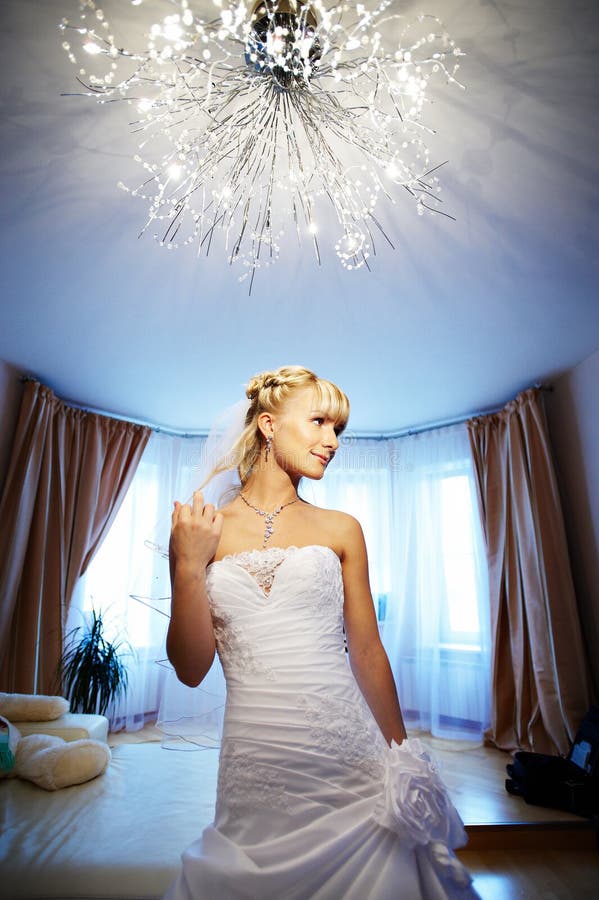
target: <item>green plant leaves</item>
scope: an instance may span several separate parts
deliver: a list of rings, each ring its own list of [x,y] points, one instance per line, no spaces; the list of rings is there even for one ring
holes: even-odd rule
[[[122,660],[121,648],[127,645],[122,641],[113,644],[104,638],[104,625],[101,613],[92,608],[92,618],[90,624],[73,630],[68,636],[64,652],[59,663],[59,674],[64,694],[69,699],[72,712],[105,714],[110,704],[117,701],[126,691],[128,686],[128,674],[126,666]],[[126,649],[124,653],[131,653],[130,649]]]

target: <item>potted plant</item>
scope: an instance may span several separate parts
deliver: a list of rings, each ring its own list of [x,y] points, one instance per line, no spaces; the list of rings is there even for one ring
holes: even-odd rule
[[[121,641],[114,643],[107,640],[104,633],[104,623],[101,613],[92,608],[91,620],[83,626],[76,627],[67,635],[64,651],[59,662],[59,676],[64,695],[69,699],[72,711],[104,715],[109,706],[125,694],[128,686],[128,672],[122,658],[122,648],[127,647],[126,654],[131,652],[126,642]]]

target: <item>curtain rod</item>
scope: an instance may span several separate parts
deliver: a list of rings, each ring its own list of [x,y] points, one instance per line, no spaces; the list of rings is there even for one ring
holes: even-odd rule
[[[458,417],[392,431],[375,432],[361,431],[351,431],[352,437],[361,439],[382,440],[394,439],[424,433],[429,431],[464,423],[470,419],[485,415],[491,415],[500,411],[505,404],[498,407],[471,413]],[[67,404],[82,411],[115,419],[150,428],[154,432],[181,438],[206,438],[209,434],[209,429],[202,429],[190,431],[182,431],[123,414],[112,412],[82,404],[65,398],[60,398]],[[36,375],[21,375],[20,382],[34,381],[38,383],[44,383]],[[532,386],[547,392],[552,392],[554,387],[550,384],[536,383]]]
[[[417,426],[412,426],[399,430],[380,432],[352,432],[353,437],[372,440],[390,440],[412,435],[421,434],[426,432],[464,423],[470,419],[483,415],[489,415],[497,412],[503,407],[496,407],[482,412],[472,413],[458,417],[446,420],[442,420]]]
[[[500,412],[506,404],[504,402],[502,405],[477,412],[470,413],[454,418],[446,420],[441,420],[431,423],[426,423],[420,426],[410,427],[395,431],[377,432],[351,432],[355,437],[359,438],[375,440],[386,440],[399,438],[424,433],[429,431],[464,423],[469,420],[480,416],[491,415]],[[553,386],[549,384],[536,383],[532,386],[548,393],[553,391]]]
[[[186,438],[207,437],[210,431],[206,429],[185,432],[161,425],[143,419],[122,414],[83,404],[65,397],[59,398],[66,404],[81,411],[114,419],[149,428],[156,433],[160,433],[175,437]],[[32,381],[42,384],[44,383],[41,379],[34,375],[22,375],[19,379],[22,383]]]

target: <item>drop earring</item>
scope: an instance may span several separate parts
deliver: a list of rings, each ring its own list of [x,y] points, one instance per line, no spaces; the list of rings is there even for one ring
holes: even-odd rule
[[[272,445],[272,435],[269,435],[266,440],[265,453],[265,462],[267,462]]]

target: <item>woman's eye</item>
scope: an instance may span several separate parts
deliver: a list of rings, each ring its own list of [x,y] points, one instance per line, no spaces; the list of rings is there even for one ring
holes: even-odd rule
[[[316,423],[319,424],[324,424],[324,418],[322,417],[316,417],[312,420]]]

